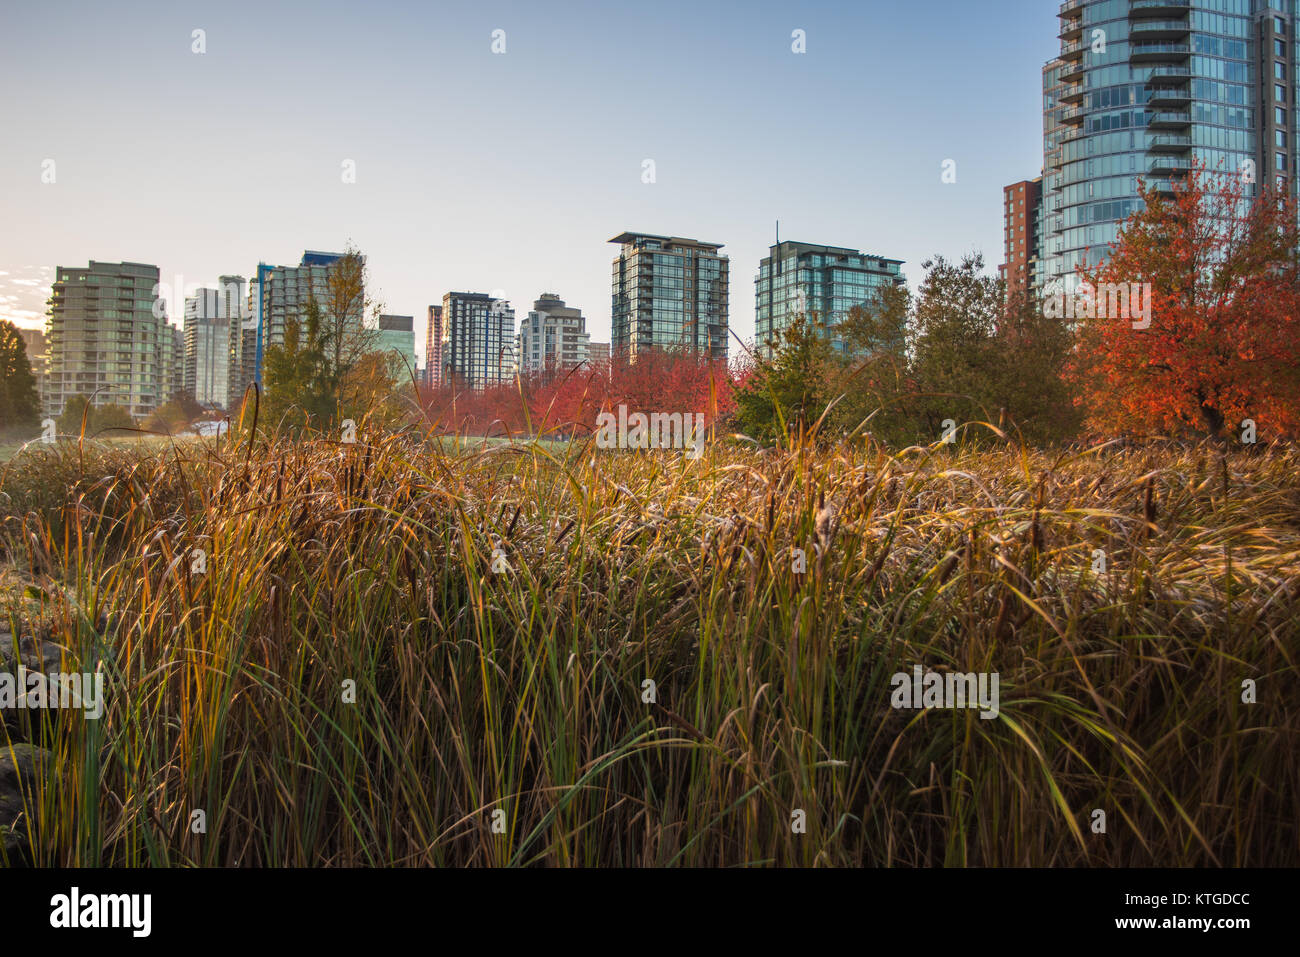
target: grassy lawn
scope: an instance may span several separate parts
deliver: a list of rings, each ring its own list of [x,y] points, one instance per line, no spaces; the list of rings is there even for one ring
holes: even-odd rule
[[[1069,455],[961,448],[800,448],[762,453],[719,445],[695,461],[673,452],[596,452],[584,443],[455,445],[403,435],[355,444],[98,446],[81,465],[74,445],[32,456],[0,474],[0,538],[11,566],[46,595],[38,604],[0,610],[105,668],[108,710],[98,723],[64,711],[37,726],[26,715],[7,733],[49,749],[41,810],[22,852],[42,864],[269,865],[1296,865],[1300,858],[1294,795],[1300,791],[1300,591],[1300,453],[1143,450]],[[998,677],[997,708],[899,706],[897,692],[916,670]],[[193,810],[205,812],[206,834],[190,830]]]

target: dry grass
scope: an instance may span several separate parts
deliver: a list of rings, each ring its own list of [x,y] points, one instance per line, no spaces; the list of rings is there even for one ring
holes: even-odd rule
[[[42,585],[36,626],[107,672],[108,712],[99,723],[66,713],[17,731],[54,751],[53,767],[24,828],[29,857],[40,864],[213,865],[1293,865],[1300,863],[1300,699],[1296,660],[1300,613],[1300,454],[1153,451],[1072,455],[935,448],[756,451],[720,445],[695,462],[671,452],[597,452],[588,445],[501,445],[469,451],[408,433],[367,438],[358,443],[192,444],[168,450],[36,450],[0,474],[0,515],[10,563]],[[1000,673],[1001,714],[989,721],[970,710],[893,710],[889,677],[913,667]],[[15,600],[3,611],[17,627],[33,612]],[[1091,809],[1106,810],[1107,834],[1091,833]],[[1241,703],[1244,678],[1258,682],[1258,704]],[[190,833],[191,810],[206,811],[207,833]],[[807,573],[794,573],[791,548],[806,549]],[[191,573],[191,549],[206,551],[206,572]],[[806,811],[807,833],[792,833],[792,810]],[[657,703],[642,702],[643,680],[657,683]],[[1104,549],[1107,571],[1094,572],[1094,549]],[[491,571],[497,547],[510,571]]]

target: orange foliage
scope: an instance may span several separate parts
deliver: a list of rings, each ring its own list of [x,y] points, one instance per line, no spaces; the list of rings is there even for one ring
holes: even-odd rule
[[[1169,198],[1141,188],[1146,207],[1130,217],[1105,264],[1079,275],[1099,292],[1106,284],[1150,284],[1149,328],[1140,317],[1116,315],[1117,309],[1097,308],[1108,315],[1082,319],[1072,368],[1096,430],[1147,432],[1184,427],[1219,436],[1249,418],[1256,422],[1261,440],[1296,434],[1300,427],[1300,275],[1297,270],[1297,213],[1295,203],[1265,189],[1252,202],[1240,177],[1212,174],[1200,166]]]

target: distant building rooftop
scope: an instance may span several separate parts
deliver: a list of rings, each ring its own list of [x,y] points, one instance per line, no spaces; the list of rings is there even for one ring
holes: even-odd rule
[[[839,247],[785,240],[770,247],[770,250],[776,250],[784,247],[788,247],[801,252],[816,252],[828,255],[862,257],[886,263],[902,265],[905,261],[876,255],[848,247]]]
[[[344,254],[332,252],[325,252],[313,250],[308,250],[304,252],[300,265],[304,266],[315,265],[328,265],[342,258]]]
[[[653,234],[634,232],[629,231],[618,235],[609,240],[610,243],[626,244],[641,240],[656,240],[669,245],[678,245],[710,249],[715,251],[721,249],[724,244],[713,243],[681,237],[672,237]]]

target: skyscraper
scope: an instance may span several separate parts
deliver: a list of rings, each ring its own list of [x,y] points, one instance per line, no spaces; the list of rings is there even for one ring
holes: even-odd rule
[[[434,384],[479,390],[511,382],[515,369],[513,350],[515,338],[514,312],[507,301],[494,299],[486,293],[451,292],[444,296],[441,314],[440,371]]]
[[[1008,297],[1032,291],[1037,292],[1038,262],[1042,254],[1041,234],[1042,212],[1042,177],[1031,180],[1022,181],[1004,187],[1004,262],[999,268],[999,276],[1006,282]]]
[[[245,279],[241,276],[221,276],[217,289],[201,288],[185,302],[184,339],[184,386],[200,404],[225,409],[230,407],[232,386],[238,387],[237,365],[239,360],[243,321],[247,313],[245,302]]]
[[[611,352],[634,361],[639,353],[649,349],[683,349],[725,361],[728,347],[728,257],[720,254],[721,244],[641,233],[625,232],[609,240],[621,246],[618,257],[613,260]]]
[[[94,405],[118,404],[135,417],[146,416],[169,398],[171,352],[175,345],[166,318],[167,303],[159,298],[159,267],[136,263],[103,263],[91,261],[87,268],[57,267],[47,314],[49,360],[44,401],[44,414],[56,416],[62,413],[66,400],[75,395],[93,396]]]
[[[324,306],[330,297],[328,278],[331,269],[345,254],[306,250],[298,266],[272,266],[260,263],[248,288],[248,312],[250,328],[240,344],[240,374],[234,393],[241,396],[249,382],[259,379],[266,350],[271,346],[283,343],[286,323],[290,318],[302,320],[309,301],[314,298]],[[364,289],[351,305],[349,318],[359,333],[364,325]]]
[[[761,260],[756,281],[756,345],[761,354],[770,356],[779,342],[780,333],[799,315],[816,318],[825,325],[837,351],[845,351],[846,345],[835,329],[854,307],[874,302],[880,288],[903,284],[901,261],[868,254],[849,248],[785,241],[769,247],[769,255]]]
[[[1059,6],[1061,54],[1044,68],[1045,120],[1044,137],[1045,281],[1071,277],[1081,264],[1099,262],[1117,236],[1120,222],[1139,207],[1138,177],[1165,194],[1172,191],[1172,182],[1199,161],[1209,170],[1240,176],[1249,184],[1279,180],[1294,190],[1297,143],[1296,82],[1297,52],[1292,0],[1089,0],[1067,0]]]
[[[543,293],[520,324],[516,350],[519,372],[523,374],[550,373],[579,365],[588,359],[589,334],[586,330],[586,321],[579,309],[567,306],[555,293]]]
[[[185,342],[183,328],[168,323],[166,329],[167,334],[170,339],[170,349],[167,353],[166,368],[166,399],[176,395],[183,390],[185,362]],[[165,340],[164,350],[168,344]]]
[[[441,305],[428,305],[425,359],[425,384],[430,388],[436,388],[443,385],[442,354],[443,328]]]

